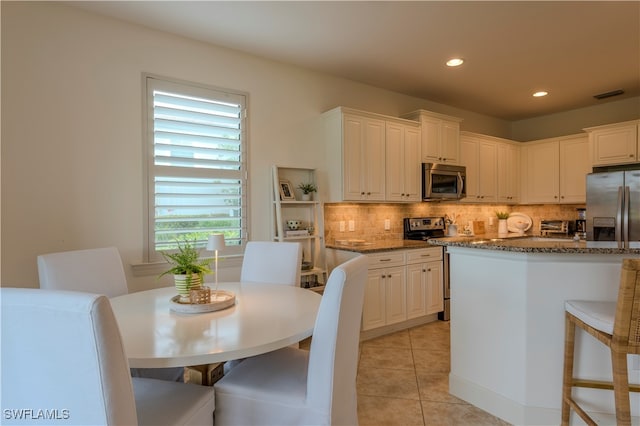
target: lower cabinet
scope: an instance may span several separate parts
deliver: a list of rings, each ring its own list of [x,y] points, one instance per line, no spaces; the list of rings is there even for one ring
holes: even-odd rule
[[[384,252],[368,255],[370,263],[368,277],[365,290],[362,323],[362,331],[366,331],[387,326],[398,325],[413,319],[418,319],[443,310],[443,281],[442,248],[437,246],[433,248]],[[407,326],[413,325],[408,322]]]

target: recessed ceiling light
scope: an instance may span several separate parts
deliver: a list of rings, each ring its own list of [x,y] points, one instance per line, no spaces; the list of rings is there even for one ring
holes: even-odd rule
[[[538,91],[533,94],[533,97],[543,97],[549,94],[545,91]]]
[[[456,67],[462,65],[464,61],[462,58],[452,58],[446,62],[446,65],[450,67]]]

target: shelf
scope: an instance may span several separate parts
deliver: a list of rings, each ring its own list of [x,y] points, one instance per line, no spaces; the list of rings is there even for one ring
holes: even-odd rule
[[[318,274],[323,273],[326,271],[323,269],[314,267],[313,269],[301,271],[301,276],[317,275]]]
[[[323,204],[318,195],[311,200],[302,200],[302,193],[298,186],[303,183],[317,184],[315,169],[295,167],[282,167],[274,165],[272,171],[273,189],[272,207],[273,240],[281,242],[297,242],[303,247],[303,260],[311,263],[315,267],[309,270],[301,271],[301,288],[324,288],[327,276],[324,241],[323,214]],[[287,236],[288,227],[287,222],[293,220],[300,222],[300,230],[313,229],[313,234]],[[281,185],[284,181],[290,185],[290,191],[295,199],[281,200]]]

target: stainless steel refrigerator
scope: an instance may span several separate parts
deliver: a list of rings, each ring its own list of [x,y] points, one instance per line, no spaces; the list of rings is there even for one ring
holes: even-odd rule
[[[592,173],[587,175],[587,242],[589,246],[597,247],[640,248],[640,170],[619,171]]]

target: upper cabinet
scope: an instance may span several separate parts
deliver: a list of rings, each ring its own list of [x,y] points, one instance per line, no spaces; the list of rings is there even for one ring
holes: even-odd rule
[[[522,151],[522,203],[559,203],[574,204],[586,202],[586,174],[591,173],[591,166],[589,158],[588,141],[587,135],[577,135],[564,137],[547,139],[523,144]]]
[[[385,122],[381,120],[352,114],[344,114],[343,119],[343,200],[368,201],[383,201],[385,196]]]
[[[594,166],[634,163],[640,161],[640,141],[638,138],[639,132],[640,120],[636,120],[626,122],[588,128],[584,129],[589,135],[589,142],[591,154],[591,159]]]
[[[386,179],[385,183],[386,191],[386,201],[393,201],[416,202],[420,201],[421,190],[421,171],[419,159],[420,155],[420,137],[421,133],[419,124],[387,121],[386,126]]]
[[[462,119],[432,112],[424,110],[419,110],[403,115],[403,118],[419,121],[421,125],[421,162],[428,163],[440,163],[458,165],[460,164],[460,123]]]
[[[384,201],[397,201],[412,202],[419,201],[420,193],[420,128],[419,124],[413,121],[360,111],[342,107],[338,107],[323,114],[325,145],[327,150],[326,177],[328,181],[328,202],[351,201],[376,202]]]
[[[460,141],[461,164],[466,167],[466,179],[467,197],[460,201],[477,203],[498,202],[509,204],[516,204],[519,200],[519,168],[520,144],[510,140],[468,132],[461,132]]]
[[[515,204],[519,202],[520,186],[520,172],[519,168],[520,156],[520,144],[516,142],[508,141],[497,143],[497,201],[501,203],[510,204]]]

